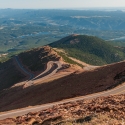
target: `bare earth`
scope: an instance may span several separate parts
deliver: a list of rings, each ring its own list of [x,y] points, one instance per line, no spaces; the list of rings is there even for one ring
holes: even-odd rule
[[[84,67],[82,70],[79,66],[69,65],[67,64],[61,60],[59,61],[49,62],[45,71],[29,81],[25,81],[17,84],[10,88],[2,91],[0,91],[0,112],[8,111],[10,110],[22,108],[30,106],[40,105],[48,103],[56,102],[62,100],[86,95],[94,93],[101,92],[106,90],[111,89],[119,85],[125,81],[125,61],[99,67],[95,66],[92,66],[71,57],[69,57],[73,60],[83,65]],[[90,105],[91,104],[86,101],[79,101],[62,105],[58,105],[46,110],[42,111],[36,113],[30,113],[24,116],[15,118],[13,119],[9,119],[2,121],[1,120],[1,124],[5,124],[9,123],[15,124],[19,123],[20,124],[33,124],[31,123],[50,124],[55,118],[54,122],[59,122],[63,120],[64,120],[65,123],[67,118],[74,118],[79,119],[82,115],[85,119],[88,115],[90,119],[96,116],[92,115],[94,111],[98,111],[98,109],[96,110],[95,108],[96,104],[94,104],[93,100],[89,101],[94,105],[91,105],[88,109],[88,106],[86,109],[86,105]],[[65,105],[67,106],[67,104],[71,106],[71,109],[74,107],[74,103],[77,104],[75,108],[76,109],[78,109],[79,116],[76,110],[71,110],[67,109],[69,108],[64,109]],[[107,112],[107,106],[105,112],[105,106],[107,105],[102,106],[104,107],[99,108],[100,112],[99,113],[103,112],[107,115],[109,115]],[[119,121],[121,117],[119,117],[115,116],[114,109],[112,112],[114,113],[113,116],[110,118],[114,118]],[[112,96],[108,97],[107,97],[110,102],[111,97],[114,98],[119,98],[119,96]],[[61,113],[60,112],[56,110],[63,108]],[[121,101],[124,101],[124,95],[120,96],[123,100]],[[105,99],[104,97],[99,99],[103,100],[105,103]],[[80,110],[83,105],[83,111],[79,111]],[[99,103],[97,98],[95,101],[97,101],[100,106],[100,101]],[[91,111],[90,107],[95,107]],[[75,116],[73,111],[76,111],[76,112]],[[109,107],[108,111],[110,113],[110,108]],[[40,115],[42,113],[41,112],[44,114]]]
[[[104,91],[108,89],[110,89],[118,85],[124,81],[125,67],[125,61],[105,66],[99,67],[94,70],[78,72],[73,73],[56,80],[50,81],[48,81],[42,84],[34,85],[31,86],[26,88],[23,88],[23,86],[16,87],[5,90],[0,92],[0,111],[6,111],[15,109],[22,108],[29,106],[32,106],[44,104],[59,101],[65,99],[81,96],[99,92]]]

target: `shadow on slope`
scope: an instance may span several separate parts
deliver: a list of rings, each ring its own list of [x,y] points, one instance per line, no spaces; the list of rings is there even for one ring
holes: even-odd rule
[[[76,73],[74,73],[70,75],[60,79],[46,83],[38,85],[35,85],[24,89],[21,87],[12,88],[7,90],[1,91],[0,94],[0,111],[5,111],[14,109],[21,108],[29,106],[33,106],[61,100],[74,97],[81,96],[89,94],[103,91],[109,88],[109,87],[113,87],[123,82],[124,81],[125,67],[125,62],[118,62],[120,63],[113,64],[106,66],[100,67],[94,70],[90,71],[83,72],[78,74]],[[121,74],[123,75],[118,75]]]
[[[0,64],[0,91],[4,89],[6,89],[14,85],[14,84],[23,80],[25,80],[26,76],[19,71],[15,65],[13,59],[11,59],[6,62]]]

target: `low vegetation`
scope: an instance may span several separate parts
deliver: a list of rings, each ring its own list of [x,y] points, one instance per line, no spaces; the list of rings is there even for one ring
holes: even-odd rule
[[[74,61],[67,56],[66,53],[62,52],[56,51],[58,54],[58,56],[59,54],[61,58],[62,57],[64,61],[70,64],[79,65],[77,66],[83,67],[83,65],[79,63],[78,63],[75,61]]]
[[[124,48],[119,48],[115,47],[107,42],[103,40],[93,36],[79,35],[73,35],[66,37],[60,40],[50,44],[50,46],[57,48],[60,48],[65,50],[68,55],[69,56],[70,56],[85,62],[89,64],[96,65],[102,65],[111,63],[116,62],[118,62],[125,59]]]
[[[6,62],[9,58],[7,57],[0,57],[0,63]]]

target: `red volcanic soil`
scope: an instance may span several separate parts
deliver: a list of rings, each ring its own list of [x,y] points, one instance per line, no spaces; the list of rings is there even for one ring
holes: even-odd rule
[[[35,112],[31,112],[22,116],[19,116],[15,118],[9,118],[4,120],[0,120],[0,125],[18,125],[16,124],[25,125],[67,125],[73,123],[75,123],[72,125],[79,125],[83,124],[87,122],[88,124],[86,125],[122,125],[124,124],[125,114],[125,105],[124,107],[125,99],[125,95],[118,95],[116,96],[100,97],[95,99],[89,100],[83,100],[71,102],[53,106],[53,107],[41,111]]]
[[[124,81],[125,71],[125,61],[121,62],[105,66],[97,68],[97,69],[91,71],[87,71],[79,73],[71,73],[73,74],[67,76],[50,82],[32,86],[24,89],[23,88],[22,86],[8,89],[0,92],[0,111],[4,111],[31,106],[57,101],[68,98],[76,97],[77,96],[81,96],[106,90],[115,86],[116,86]]]
[[[20,71],[16,66],[14,60],[12,59],[9,60],[5,62],[0,64],[0,91],[4,89],[6,89],[10,87],[19,82],[24,81],[27,79],[25,75],[21,72]]]

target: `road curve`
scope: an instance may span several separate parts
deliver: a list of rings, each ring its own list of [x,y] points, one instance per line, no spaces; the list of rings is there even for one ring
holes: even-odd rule
[[[49,108],[50,107],[55,106],[53,105],[61,104],[74,101],[86,99],[91,99],[96,98],[102,96],[106,96],[120,94],[124,94],[125,92],[125,83],[124,85],[117,87],[111,90],[101,92],[89,95],[77,97],[75,98],[66,99],[58,102],[50,103],[37,106],[30,107],[22,109],[11,111],[5,112],[0,114],[0,120],[7,118],[10,118],[23,115],[30,112],[34,112]]]
[[[42,82],[47,79],[48,79],[54,75],[54,73],[55,75],[57,71],[62,67],[62,63],[59,61],[50,61],[49,63],[48,61],[47,68],[43,73],[42,73],[38,76],[33,79],[33,82],[37,83],[38,82],[42,81]],[[56,68],[50,72],[51,69],[53,64],[56,64],[57,66],[57,68]],[[49,73],[46,75],[44,74]],[[42,76],[44,77],[41,77]]]
[[[14,56],[15,61],[20,69],[26,74],[29,75],[29,80],[33,79],[34,77],[34,75],[26,70],[20,62],[18,56]]]
[[[62,63],[59,61],[50,61],[47,63],[47,67],[46,70],[34,78],[34,74],[31,73],[26,70],[21,63],[18,57],[19,56],[14,56],[14,59],[18,66],[23,72],[29,76],[29,78],[27,82],[25,83],[24,88],[27,87],[31,86],[35,83],[33,82],[38,82],[48,79],[58,71],[58,68],[59,70],[62,66]],[[57,67],[53,69],[52,70],[53,66],[53,65],[57,65]],[[19,83],[18,83],[14,86],[23,85]]]
[[[50,73],[50,71],[53,65],[56,64],[57,65],[57,68],[54,69],[51,73],[53,73],[52,75],[58,71],[58,69],[60,69],[62,67],[62,63],[60,61],[50,61],[47,63],[47,67],[45,71],[38,75],[38,76],[35,77],[35,78],[33,78],[33,80],[39,79],[39,78],[42,78],[42,76],[45,76],[45,74]],[[54,73],[53,72],[54,72]]]
[[[48,79],[54,75],[54,73],[55,75],[59,68],[60,69],[62,67],[62,63],[59,61],[49,61],[47,64],[47,69],[43,72],[34,78],[30,80],[25,83],[24,88],[34,85],[34,83],[38,83],[39,81],[39,83],[44,81],[44,80]],[[53,67],[53,65],[56,65],[56,67]]]

